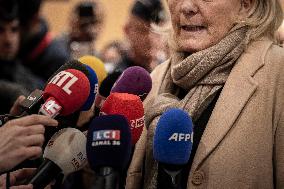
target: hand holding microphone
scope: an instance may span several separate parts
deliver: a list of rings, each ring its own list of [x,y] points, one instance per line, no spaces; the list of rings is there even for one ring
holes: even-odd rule
[[[38,157],[41,155],[42,151],[41,147],[44,141],[44,134],[45,130],[44,126],[57,126],[57,121],[50,118],[46,116],[40,115],[32,115],[21,118],[9,121],[4,125],[0,129],[0,172],[8,171],[23,161],[27,159]]]

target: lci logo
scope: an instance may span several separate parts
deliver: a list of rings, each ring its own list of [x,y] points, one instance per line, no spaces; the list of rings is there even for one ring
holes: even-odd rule
[[[93,139],[92,146],[96,146],[111,145],[120,145],[120,138],[121,140],[120,130],[99,130],[101,131],[97,131],[93,132]]]

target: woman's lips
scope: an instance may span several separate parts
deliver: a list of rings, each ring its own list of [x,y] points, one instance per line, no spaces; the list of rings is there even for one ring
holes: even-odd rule
[[[191,25],[184,25],[180,27],[182,28],[181,29],[188,32],[199,32],[204,30],[207,28],[205,26]]]

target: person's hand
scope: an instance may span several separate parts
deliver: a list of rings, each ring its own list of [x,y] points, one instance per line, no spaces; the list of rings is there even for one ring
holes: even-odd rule
[[[45,130],[44,126],[57,126],[59,123],[55,120],[46,116],[40,115],[32,115],[17,119],[9,121],[4,125],[0,129],[0,173],[11,169],[23,161],[29,159],[38,157],[42,154],[42,150],[41,146],[43,145],[44,139],[44,134]]]
[[[36,169],[32,168],[26,168],[24,169],[20,169],[16,171],[10,173],[10,185],[11,185],[10,189],[31,189],[34,187],[31,184],[27,185],[18,185],[20,184],[25,180],[31,177]],[[0,188],[2,189],[6,188],[6,175],[8,174],[4,174],[0,176]]]
[[[20,95],[14,103],[11,109],[10,110],[10,114],[16,116],[21,114],[21,112],[20,103],[24,101],[26,97],[22,95],[21,96]]]

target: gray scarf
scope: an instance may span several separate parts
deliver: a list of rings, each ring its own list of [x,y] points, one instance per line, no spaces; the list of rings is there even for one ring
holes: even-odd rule
[[[149,101],[152,104],[147,104],[148,109],[146,109],[145,119],[148,130],[146,153],[146,164],[145,181],[144,186],[148,189],[155,189],[157,184],[157,162],[153,161],[152,142],[155,129],[159,118],[163,112],[170,108],[179,108],[187,111],[194,121],[198,120],[203,111],[205,110],[225,83],[236,61],[244,51],[248,40],[247,34],[248,28],[246,27],[241,27],[231,32],[217,44],[207,49],[195,53],[185,57],[184,53],[175,53],[171,60],[170,64],[159,90],[159,95]],[[187,91],[186,95],[183,99],[179,99],[177,96],[181,89]]]

